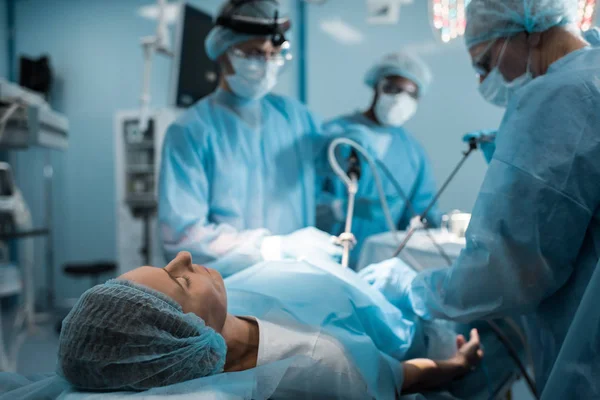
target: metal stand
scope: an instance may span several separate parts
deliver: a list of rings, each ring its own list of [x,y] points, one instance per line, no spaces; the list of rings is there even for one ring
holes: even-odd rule
[[[354,212],[355,198],[358,191],[358,182],[361,176],[361,168],[360,161],[356,149],[352,148],[348,162],[348,167],[347,172],[349,179],[347,183],[348,193],[348,203],[345,227],[345,231],[339,236],[338,240],[343,246],[342,265],[345,269],[349,266],[350,252],[357,242],[352,232],[352,221]]]
[[[51,160],[51,154],[49,148],[46,153],[46,163],[44,167],[45,191],[45,214],[47,234],[47,239],[46,252],[45,256],[47,273],[46,273],[47,307],[47,311],[50,312],[54,311],[55,301],[55,281],[54,258],[54,249],[52,229],[53,207],[52,197],[53,189],[53,179],[54,173]]]
[[[153,210],[146,210],[142,217],[143,221],[143,244],[140,250],[144,265],[151,265],[151,243],[152,238],[151,233],[151,221],[153,213]]]
[[[348,189],[348,206],[344,233],[339,236],[339,240],[343,247],[342,266],[346,269],[349,265],[350,252],[354,246],[356,241],[352,232],[352,222],[354,210],[355,198],[358,188],[358,181],[356,175],[352,173],[351,179],[352,183]]]
[[[39,316],[35,313],[33,276],[32,275],[31,266],[24,265],[22,284],[22,295],[24,299],[24,305],[19,307],[14,320],[13,329],[15,333],[14,339],[10,345],[4,341],[3,322],[0,315],[0,371],[16,371],[16,360],[18,351],[25,339],[27,330],[33,329],[37,321]],[[32,230],[0,234],[0,241],[31,239],[34,237],[44,236],[49,233],[48,229],[32,229]],[[19,294],[19,292],[15,292],[13,295]]]
[[[152,244],[152,219],[156,212],[156,204],[151,206],[139,207],[132,209],[133,216],[136,218],[141,218],[143,226],[143,234],[142,245],[139,251],[144,265],[151,265],[152,256],[151,252]]]

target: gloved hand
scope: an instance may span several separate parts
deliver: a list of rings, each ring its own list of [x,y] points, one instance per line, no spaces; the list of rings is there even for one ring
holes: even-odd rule
[[[328,234],[313,227],[307,227],[284,236],[272,236],[264,239],[261,250],[263,256],[266,260],[297,259],[303,259],[314,262],[321,260],[339,262],[342,255],[342,248],[335,244],[336,238]]]
[[[412,229],[417,230],[421,230],[426,228],[426,226],[421,219],[421,217],[419,216],[416,216],[412,217],[409,224],[409,228]]]
[[[590,29],[583,33],[584,39],[588,41],[592,46],[592,47],[596,47],[600,46],[600,30],[598,27],[594,27]]]
[[[483,153],[487,163],[489,164],[491,161],[496,148],[495,143],[496,131],[492,130],[482,130],[469,133],[463,136],[463,142],[467,143],[473,138],[482,140],[478,144]]]
[[[411,307],[408,297],[408,291],[413,280],[417,273],[409,266],[405,262],[398,258],[392,258],[377,264],[372,264],[359,272],[359,276],[378,290],[387,298],[389,302],[399,308]]]

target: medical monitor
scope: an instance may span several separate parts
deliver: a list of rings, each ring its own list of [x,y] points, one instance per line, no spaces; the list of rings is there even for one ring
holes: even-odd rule
[[[187,108],[191,106],[197,101],[214,91],[218,84],[218,68],[216,63],[210,60],[205,50],[204,40],[214,25],[213,18],[206,13],[188,4],[183,3],[179,15],[179,21],[176,27],[176,41],[174,45],[174,57],[172,71],[170,104],[175,107],[182,108]]]

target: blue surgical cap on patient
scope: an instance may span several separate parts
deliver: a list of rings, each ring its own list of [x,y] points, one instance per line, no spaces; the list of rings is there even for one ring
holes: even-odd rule
[[[205,41],[205,49],[208,56],[211,60],[215,61],[232,46],[239,44],[258,37],[264,37],[259,35],[242,34],[225,27],[217,25],[210,32]],[[279,4],[275,1],[248,1],[236,7],[233,15],[238,16],[252,18],[273,18],[279,9]],[[223,8],[227,7],[229,3],[226,3]]]
[[[535,33],[545,31],[553,27],[570,25],[577,21],[578,2],[573,0],[472,0],[467,8],[465,38],[466,44],[468,48],[494,39],[513,36],[521,32]]]
[[[124,390],[140,391],[190,380],[222,372],[225,363],[226,349],[224,338],[210,327],[206,326],[203,320],[194,314],[184,314],[180,305],[161,293],[127,281],[111,280],[85,292],[64,321],[59,343],[59,361],[58,372],[78,389],[111,391]]]
[[[378,83],[384,78],[391,76],[400,76],[411,80],[418,86],[420,95],[424,94],[428,89],[432,80],[432,75],[430,69],[421,59],[414,55],[406,52],[397,52],[399,53],[390,54],[386,56],[369,70],[365,76],[365,83],[372,88],[376,88]]]

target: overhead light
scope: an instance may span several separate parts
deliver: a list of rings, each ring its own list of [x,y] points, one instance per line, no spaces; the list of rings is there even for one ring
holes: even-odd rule
[[[466,24],[466,8],[471,0],[431,0],[430,5],[431,20],[432,26],[438,37],[445,43],[464,35]]]
[[[595,19],[596,15],[596,0],[579,0],[578,4],[578,8],[579,26],[582,31],[586,31],[590,29],[594,24]]]
[[[471,0],[430,0],[430,8],[432,27],[440,39],[446,43],[464,35],[466,24],[466,8]],[[577,24],[582,31],[587,31],[593,26],[596,18],[597,10],[597,0],[577,0],[578,10],[578,17]]]
[[[156,21],[159,17],[159,5],[155,4],[139,7],[137,13],[137,14],[143,18]],[[173,24],[177,21],[179,14],[179,4],[175,3],[168,3],[165,7],[165,20],[167,24]]]
[[[364,37],[360,31],[345,22],[341,18],[337,17],[329,19],[320,22],[320,28],[335,40],[346,45],[351,45],[358,44],[364,41]]]

